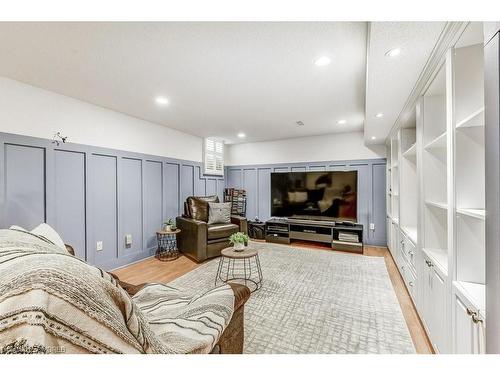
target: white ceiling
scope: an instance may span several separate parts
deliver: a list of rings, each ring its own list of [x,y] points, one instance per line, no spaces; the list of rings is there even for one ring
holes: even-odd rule
[[[363,130],[365,99],[367,22],[255,23],[0,23],[0,44],[2,48],[0,75],[199,136],[219,136],[230,142],[242,142],[235,135],[241,131],[247,134],[244,142],[287,138],[338,132]],[[379,67],[372,72],[382,76],[370,79],[369,113],[380,110],[389,112],[383,123],[393,119],[397,111],[393,102],[396,98],[400,108],[404,102],[403,91],[409,91],[410,83],[395,82],[387,71]],[[416,49],[422,47],[421,36],[427,41],[436,35],[437,26],[404,27],[376,25],[373,29],[374,41],[369,50],[381,53],[393,41],[407,47],[416,42]],[[318,68],[312,62],[320,55],[330,56],[332,64]],[[167,96],[171,105],[161,109],[153,102],[156,95]],[[380,93],[388,87],[398,88],[398,97],[390,99]],[[399,67],[400,77],[411,82],[416,74],[408,75]],[[405,51],[399,63],[417,57]],[[336,123],[341,119],[348,120],[344,126]],[[377,62],[377,53],[371,53],[373,61]],[[420,56],[414,64],[424,61],[424,56]],[[306,126],[296,126],[300,119]],[[393,35],[392,30],[403,35]]]
[[[2,48],[0,75],[202,137],[215,136],[223,138],[230,143],[258,141],[364,130],[366,143],[382,143],[398,117],[446,22],[318,22],[182,23],[178,22],[146,23],[104,23],[0,23],[0,44]],[[332,64],[322,67],[315,66],[313,60],[322,55],[330,56]],[[159,95],[167,96],[171,104],[163,108],[156,105],[153,99]],[[401,48],[401,54],[393,59],[384,54],[396,47]],[[237,139],[237,132],[246,132],[247,138]],[[374,118],[379,111],[385,114],[381,119]],[[346,124],[338,124],[338,120],[347,120]],[[296,125],[300,119],[305,126]]]
[[[370,24],[369,37],[368,60],[366,92],[366,105],[364,135],[366,144],[383,143],[402,110],[407,99],[427,61],[445,25],[445,22],[374,22]],[[401,53],[396,57],[386,57],[386,52],[394,48],[401,48]],[[384,113],[382,118],[375,118],[376,113]]]

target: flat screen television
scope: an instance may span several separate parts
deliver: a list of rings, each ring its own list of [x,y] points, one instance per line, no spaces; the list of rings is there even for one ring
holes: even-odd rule
[[[290,217],[343,221],[357,221],[357,171],[330,171],[328,172],[305,172],[271,173],[271,216],[276,217]]]

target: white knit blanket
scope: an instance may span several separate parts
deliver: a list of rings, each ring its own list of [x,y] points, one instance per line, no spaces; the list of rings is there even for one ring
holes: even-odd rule
[[[233,313],[234,295],[230,286],[223,286],[197,296],[187,295],[168,285],[150,284],[131,299],[109,274],[74,257],[52,244],[28,233],[9,230],[0,230],[0,353],[206,353],[210,352],[229,323]]]

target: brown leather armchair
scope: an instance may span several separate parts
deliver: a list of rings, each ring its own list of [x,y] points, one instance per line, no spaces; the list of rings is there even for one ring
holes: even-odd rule
[[[248,233],[246,218],[238,216],[231,216],[231,223],[223,224],[208,224],[208,202],[219,202],[218,196],[209,196],[207,197],[188,197],[184,205],[184,215],[176,219],[177,228],[181,229],[181,233],[178,235],[177,242],[179,250],[186,255],[198,262],[201,262],[207,259],[219,256],[222,249],[230,246],[229,237],[234,233],[239,232]]]

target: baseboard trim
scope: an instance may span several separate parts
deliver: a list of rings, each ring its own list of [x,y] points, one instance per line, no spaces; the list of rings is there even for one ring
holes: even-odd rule
[[[110,270],[110,272],[124,268],[129,266],[143,261],[150,258],[152,258],[156,255],[153,254],[153,255],[148,256],[134,261],[117,267]]]

